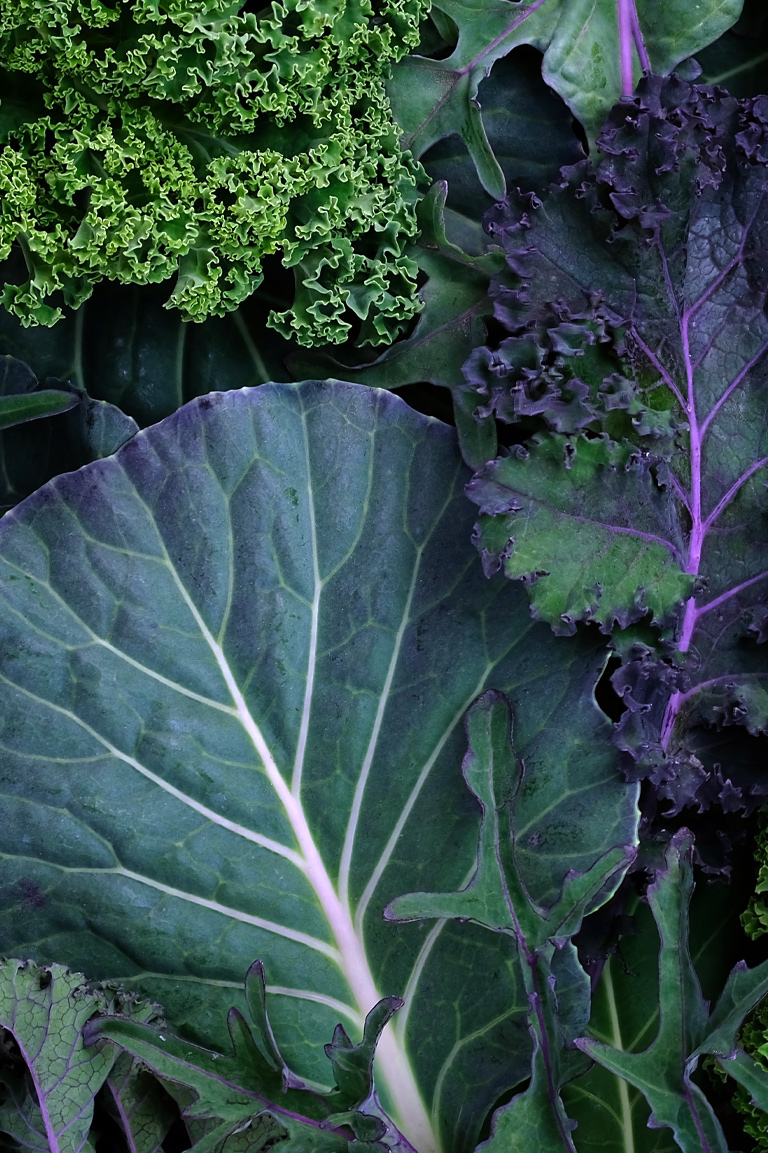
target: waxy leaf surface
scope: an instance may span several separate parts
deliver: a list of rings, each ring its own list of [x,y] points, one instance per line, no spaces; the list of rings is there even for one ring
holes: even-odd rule
[[[768,1102],[768,1074],[737,1048],[737,1033],[747,1014],[768,991],[768,961],[749,971],[742,961],[734,967],[712,1011],[704,998],[689,950],[689,906],[693,889],[693,837],[686,828],[674,834],[666,850],[666,865],[648,890],[648,899],[659,930],[658,988],[658,1014],[655,1039],[643,1051],[627,1051],[589,1037],[576,1040],[580,1049],[644,1095],[651,1110],[651,1125],[671,1129],[678,1147],[686,1153],[727,1153],[727,1141],[715,1111],[692,1075],[702,1054],[717,1055],[721,1067],[741,1081],[752,1081],[755,1093]]]
[[[387,901],[405,891],[460,887],[472,875],[479,814],[461,779],[462,715],[489,683],[511,698],[528,782],[518,799],[522,874],[539,901],[552,903],[569,869],[587,870],[608,846],[630,842],[637,822],[634,795],[619,777],[591,688],[604,658],[591,637],[563,646],[529,619],[524,594],[504,580],[486,581],[465,545],[473,514],[461,491],[467,477],[452,429],[416,413],[391,394],[337,381],[210,394],[133,438],[115,456],[56,479],[10,513],[0,525],[2,683],[2,947],[61,958],[152,992],[176,1025],[205,1044],[221,1044],[223,1021],[255,957],[267,967],[270,1017],[286,1058],[304,1079],[328,1078],[322,1045],[339,1021],[355,1029],[382,995],[406,1000],[377,1050],[377,1087],[396,1124],[421,1152],[472,1149],[484,1115],[498,1095],[526,1076],[530,1057],[524,990],[511,941],[464,923],[394,926],[381,919]]]
[[[388,90],[396,119],[403,129],[403,144],[418,158],[440,139],[456,133],[462,137],[474,161],[483,186],[494,199],[501,199],[507,190],[504,171],[490,143],[478,97],[479,86],[496,62],[520,45],[529,44],[544,53],[542,72],[546,83],[560,95],[593,139],[623,87],[617,7],[627,12],[636,6],[607,0],[442,0],[435,6],[458,31],[453,52],[439,60],[415,53],[394,66]],[[631,27],[627,26],[626,45],[632,57],[630,91],[645,69],[664,72],[726,31],[740,15],[743,0],[702,0],[693,13],[687,0],[678,0],[661,8],[650,0],[637,4],[637,34],[633,51]]]

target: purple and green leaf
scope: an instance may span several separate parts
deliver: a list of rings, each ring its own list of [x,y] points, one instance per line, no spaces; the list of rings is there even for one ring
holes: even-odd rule
[[[476,535],[487,571],[502,567],[509,577],[529,581],[533,611],[561,632],[579,620],[596,620],[606,632],[646,617],[667,628],[668,655],[625,643],[625,664],[613,681],[628,707],[619,739],[640,774],[649,775],[676,806],[703,800],[706,732],[737,724],[756,734],[768,728],[768,676],[760,643],[768,636],[765,493],[768,440],[763,398],[768,377],[768,325],[764,311],[768,280],[763,253],[768,222],[768,106],[764,98],[739,102],[720,91],[656,77],[642,83],[637,96],[616,106],[600,138],[601,158],[569,168],[543,202],[530,198],[500,207],[489,218],[490,232],[506,247],[509,272],[494,285],[498,317],[512,333],[498,352],[480,349],[466,365],[468,383],[487,395],[486,412],[508,420],[533,415],[541,429],[527,446],[486,465],[468,489],[483,514]],[[734,786],[736,803],[754,803]]]
[[[93,1149],[89,1138],[94,1108],[94,1098],[110,1074],[118,1052],[113,1045],[95,1047],[84,1039],[85,1026],[94,1015],[116,1012],[115,998],[106,991],[93,991],[79,974],[71,972],[58,963],[42,968],[33,963],[7,959],[0,967],[0,1027],[9,1034],[16,1046],[17,1060],[4,1070],[2,1080],[6,1093],[0,1107],[0,1130],[22,1148],[47,1153],[87,1153]],[[155,1014],[155,1006],[122,998],[118,1005],[128,1021],[146,1021]]]

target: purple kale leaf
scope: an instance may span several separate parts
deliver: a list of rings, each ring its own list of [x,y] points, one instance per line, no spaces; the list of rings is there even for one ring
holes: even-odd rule
[[[477,349],[465,366],[468,383],[488,399],[478,416],[526,422],[532,438],[482,468],[467,490],[482,512],[475,536],[486,568],[529,583],[533,612],[566,633],[579,620],[595,620],[607,632],[649,620],[663,629],[663,645],[623,639],[624,664],[613,680],[628,709],[618,735],[636,776],[649,776],[674,810],[693,803],[705,808],[716,796],[729,808],[751,807],[764,792],[750,767],[735,775],[718,760],[719,733],[734,726],[753,736],[768,731],[768,668],[762,643],[768,636],[768,522],[766,514],[768,335],[768,97],[737,101],[722,90],[653,76],[614,108],[599,139],[600,155],[565,170],[544,199],[515,197],[490,212],[485,225],[507,252],[507,270],[493,285],[497,319],[509,334],[496,348]]]

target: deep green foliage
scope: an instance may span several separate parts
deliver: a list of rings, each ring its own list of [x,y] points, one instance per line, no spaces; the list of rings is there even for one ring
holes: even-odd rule
[[[376,12],[366,0],[288,1],[256,16],[241,3],[139,0],[111,7],[87,0],[15,0],[0,11],[0,260],[19,247],[3,293],[4,306],[27,323],[54,324],[62,315],[62,305],[77,309],[104,277],[127,284],[176,280],[169,302],[194,321],[232,310],[261,284],[263,258],[276,251],[297,276],[294,306],[271,321],[306,342],[343,340],[355,315],[363,322],[362,341],[391,341],[416,310],[414,264],[403,251],[415,231],[414,211],[419,170],[400,149],[384,88],[388,65],[416,42],[422,0],[388,0]]]
[[[108,0],[0,0],[0,257],[5,284],[0,346],[0,950],[31,961],[0,963],[0,1150],[59,1153],[237,1153],[473,1153],[717,1153],[762,1146],[768,1130],[764,834],[757,837],[758,890],[739,930],[750,892],[751,813],[767,796],[765,440],[768,99],[757,92],[768,27],[756,0],[567,0],[368,0]],[[737,96],[705,85],[730,76]]]

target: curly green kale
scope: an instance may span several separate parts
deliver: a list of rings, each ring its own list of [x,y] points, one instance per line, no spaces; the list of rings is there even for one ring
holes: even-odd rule
[[[303,343],[343,341],[350,329],[350,311],[362,320],[361,343],[390,342],[418,309],[415,266],[404,250],[417,231],[415,211],[422,171],[409,154],[402,154],[384,87],[390,65],[415,45],[428,0],[276,0],[258,13],[239,0],[2,0],[0,17],[0,261],[6,262],[2,303],[25,324],[55,324],[65,306],[77,308],[103,278],[129,283],[159,282],[177,276],[168,304],[194,321],[233,310],[261,284],[263,257],[277,252],[296,275],[293,310],[271,316],[273,326]]]

